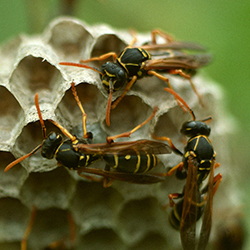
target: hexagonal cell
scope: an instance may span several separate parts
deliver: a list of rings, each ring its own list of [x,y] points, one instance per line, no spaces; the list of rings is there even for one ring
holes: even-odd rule
[[[128,248],[128,250],[150,250],[155,249],[160,250],[164,250],[168,249],[168,245],[164,237],[158,233],[149,233],[140,241],[133,246]],[[171,249],[173,249],[172,247]]]
[[[95,229],[90,232],[87,234],[81,237],[80,243],[76,249],[79,250],[83,249],[94,250],[100,249],[104,250],[108,250],[112,249],[117,250],[124,250],[126,249],[123,242],[122,241],[116,233],[115,231],[110,228],[102,228],[98,229]]]
[[[34,205],[40,209],[44,209],[52,207],[67,208],[76,188],[76,181],[71,177],[66,169],[61,167],[52,171],[44,173],[31,173],[25,182],[20,192],[20,196],[23,202],[29,206]]]
[[[52,208],[45,210],[37,210],[36,215],[34,220],[34,224],[31,230],[31,232],[27,240],[28,249],[32,249],[36,250],[45,249],[51,244],[57,242],[55,241],[60,241],[61,243],[70,244],[71,225],[69,219],[69,211],[56,208]],[[54,249],[53,247],[48,249]]]
[[[76,90],[80,101],[81,101],[83,108],[87,116],[87,122],[90,123],[97,122],[99,119],[98,113],[100,112],[100,107],[101,103],[103,103],[105,99],[96,86],[86,83],[81,83],[76,86]],[[70,123],[70,126],[74,126],[78,125],[82,123],[82,113],[73,95],[71,88],[65,93],[65,94],[58,106],[60,110],[60,114]]]
[[[103,121],[103,126],[104,124],[105,129],[110,135],[114,135],[129,131],[141,123],[145,120],[151,115],[153,110],[150,106],[143,102],[143,101],[140,97],[132,95],[126,95],[122,100],[115,109],[111,110],[110,117],[111,123],[110,127],[107,126],[105,121]],[[131,138],[136,138],[136,133],[139,138],[138,134],[149,134],[145,131],[149,131],[148,130],[149,123],[140,128],[139,131],[134,134],[131,135]],[[141,136],[140,139],[142,139]],[[129,139],[124,139],[127,140]]]
[[[19,156],[17,157],[19,157],[24,155],[30,152],[40,144],[42,143],[44,138],[43,139],[42,134],[41,125],[39,121],[36,122],[33,122],[24,127],[19,137],[17,138],[16,143],[13,149],[14,154]],[[25,168],[29,171],[47,171],[53,168],[57,165],[55,159],[49,160],[42,157],[40,151],[37,152],[37,153],[33,155],[21,162],[21,165],[26,167]],[[49,122],[45,121],[45,125],[47,130],[47,135],[52,131],[62,134],[61,132],[56,126]]]
[[[51,64],[47,61],[42,58],[29,55],[22,59],[19,63],[17,67],[14,71],[10,79],[10,82],[12,89],[16,94],[21,102],[27,105],[30,104],[26,102],[34,103],[33,99],[36,92],[45,97],[47,102],[50,103],[53,101],[53,96],[57,95],[58,89],[58,85],[60,85],[63,79],[61,74],[56,67]]]
[[[114,34],[105,34],[98,37],[92,50],[92,52],[90,58],[94,57],[98,57],[106,53],[113,52],[115,52],[118,56],[127,45],[116,35]],[[108,61],[113,61],[113,59],[114,58],[110,57],[106,60],[104,60],[100,62],[92,62],[95,67],[100,68],[102,64]],[[83,58],[86,59],[90,59],[88,58]]]
[[[7,173],[3,173],[4,168],[10,163],[14,161],[15,159],[13,155],[11,153],[7,152],[0,151],[0,156],[1,160],[0,165],[0,170],[2,174],[0,176],[0,196],[3,197],[9,196],[12,197],[17,197],[20,191],[21,187],[26,179],[28,175],[27,171],[19,164],[12,169],[8,172]]]
[[[74,212],[74,217],[78,225],[81,225],[81,234],[88,232],[94,228],[107,227],[112,227],[114,222],[115,216],[118,211],[122,205],[123,197],[116,190],[111,187],[106,189],[103,188],[102,183],[92,183],[80,181],[77,186],[77,190],[74,197],[72,201],[72,206],[69,208]],[[96,203],[98,200],[98,204]]]
[[[124,240],[130,244],[140,241],[144,236],[150,232],[159,233],[166,236],[167,226],[167,221],[165,213],[161,208],[161,206],[158,202],[156,198],[150,197],[140,200],[132,200],[126,203],[123,207],[120,213],[117,221],[117,225],[120,230],[120,234]]]
[[[0,117],[0,138],[1,144],[7,143],[12,143],[11,141],[12,137],[12,133],[14,135],[16,131],[15,127],[23,120],[23,117],[24,113],[20,105],[13,95],[4,87],[0,85],[0,108],[1,112]]]
[[[180,132],[181,127],[183,123],[187,121],[192,120],[189,113],[184,113],[182,109],[178,106],[174,106],[176,107],[171,108],[166,112],[162,113],[158,118],[157,122],[154,128],[154,134],[157,136],[165,136],[171,138],[174,144],[178,144],[178,143],[183,136]],[[184,144],[180,144],[180,147],[184,148]]]
[[[28,223],[29,218],[30,214],[29,211],[19,200],[11,198],[4,198],[0,199],[0,242],[13,241],[21,241],[22,238]]]
[[[60,59],[61,60],[66,60],[78,61],[84,57],[89,56],[90,47],[93,42],[93,38],[91,34],[84,28],[83,24],[75,20],[73,21],[72,19],[68,20],[67,19],[61,20],[60,19],[51,24],[52,26],[48,32],[47,36],[48,42],[53,48],[56,52]]]

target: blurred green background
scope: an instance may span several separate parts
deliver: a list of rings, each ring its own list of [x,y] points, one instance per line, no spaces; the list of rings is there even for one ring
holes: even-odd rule
[[[239,1],[227,0],[206,1],[198,0],[181,1],[161,0],[148,1],[138,0],[84,0],[80,1],[68,0],[26,0],[21,1],[15,0],[1,0],[0,5],[1,12],[0,25],[1,29],[0,38],[1,43],[22,32],[29,33],[37,33],[43,30],[50,20],[61,14],[71,14],[91,24],[98,23],[106,23],[118,28],[128,28],[132,27],[138,31],[149,31],[156,28],[160,28],[165,31],[175,36],[178,40],[191,41],[199,43],[207,47],[212,54],[214,59],[213,63],[205,69],[209,76],[224,87],[226,106],[238,122],[236,127],[238,131],[237,137],[232,138],[231,144],[235,147],[235,168],[240,169],[241,173],[245,173],[241,181],[245,181],[249,184],[248,177],[250,174],[248,170],[250,137],[249,115],[250,97],[250,88],[249,84],[250,78],[249,62],[250,56],[250,1],[245,0]],[[243,196],[248,201],[248,196],[249,185],[245,184]],[[69,3],[76,3],[72,10]],[[246,215],[250,218],[250,211]]]

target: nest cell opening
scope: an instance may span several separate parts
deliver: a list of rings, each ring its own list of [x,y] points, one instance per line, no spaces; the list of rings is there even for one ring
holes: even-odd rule
[[[5,87],[1,86],[0,87],[0,111],[1,109],[0,118],[0,139],[3,143],[9,141],[12,133],[16,125],[19,124],[20,120],[24,113],[21,107],[16,99]]]
[[[91,58],[94,57],[98,57],[102,55],[111,52],[115,52],[119,57],[119,55],[122,51],[127,46],[120,38],[113,34],[104,34],[106,35],[101,35],[97,40],[94,46],[91,54]],[[93,62],[93,66],[100,68],[102,64],[103,64],[108,61],[114,62],[112,57],[110,57],[105,60],[98,62],[97,61]],[[90,58],[85,58],[88,59]]]
[[[77,60],[82,59],[78,57],[82,53],[83,49],[85,54],[88,49],[87,49],[93,41],[93,37],[92,36],[83,26],[78,23],[70,21],[65,20],[58,23],[51,29],[51,33],[50,38],[48,42],[53,48],[56,51],[60,58],[60,60]]]

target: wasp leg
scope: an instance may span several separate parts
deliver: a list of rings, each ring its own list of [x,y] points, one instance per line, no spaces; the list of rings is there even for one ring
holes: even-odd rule
[[[156,111],[157,113],[158,107],[155,107],[153,111],[149,118],[148,118],[143,122],[135,127],[135,128],[130,131],[120,134],[119,134],[115,136],[111,136],[107,137],[107,143],[112,143],[115,139],[124,137],[128,137],[133,133],[143,126],[151,120],[152,120],[155,115]]]
[[[114,180],[115,179],[111,179],[107,177],[104,177],[103,183],[103,187],[105,188],[110,187]],[[106,171],[110,171],[110,166],[107,164],[106,163],[105,170]]]
[[[111,52],[104,54],[98,57],[94,57],[86,60],[80,60],[80,63],[85,63],[95,61],[102,61],[112,56],[114,61],[116,60],[118,56],[117,55],[115,52]]]
[[[174,152],[175,153],[179,155],[183,156],[183,153],[176,148],[173,143],[171,139],[168,137],[162,136],[164,137],[157,137],[157,136],[153,134],[151,135],[153,139],[157,140],[166,141],[168,142],[170,147],[171,147]]]
[[[84,110],[77,94],[77,92],[75,87],[75,83],[73,81],[71,84],[72,88],[72,92],[77,103],[82,113],[83,130],[83,138],[88,138],[88,136],[86,126],[87,116]]]
[[[213,194],[214,196],[222,180],[222,174],[220,173],[216,175],[213,180],[214,182]]]
[[[99,177],[97,178],[95,177],[90,175],[84,174],[81,173],[84,172],[84,171],[85,170],[80,168],[77,172],[77,173],[79,176],[84,178],[90,181],[99,182],[103,181],[104,178],[101,177],[100,179]]]
[[[184,194],[183,193],[179,194],[181,193],[171,193],[173,194],[169,194],[169,206],[172,207],[176,204],[173,200],[173,199],[177,199],[182,198]]]
[[[151,33],[152,44],[157,44],[156,39],[156,35],[158,35],[165,39],[167,43],[169,43],[173,42],[173,38],[169,35],[162,31],[158,29],[154,29],[156,30],[152,30]]]
[[[149,75],[153,75],[160,79],[161,80],[165,81],[168,85],[170,89],[172,89],[173,91],[172,85],[170,83],[168,78],[163,76],[163,75],[160,74],[152,70],[151,70],[147,71],[148,76]],[[177,104],[182,108],[185,113],[186,111],[186,110],[182,103],[175,97]]]
[[[26,250],[27,248],[27,240],[30,234],[34,224],[37,211],[37,209],[34,205],[31,212],[31,214],[30,219],[28,224],[28,228],[27,226],[25,233],[21,242],[21,250]]]
[[[68,211],[67,217],[69,228],[70,236],[68,242],[68,237],[63,237],[62,239],[58,240],[55,241],[49,244],[46,249],[74,249],[76,236],[76,225],[71,213]]]
[[[137,41],[137,35],[135,30],[131,29],[130,32],[133,38],[128,47],[132,47]]]
[[[127,93],[136,81],[137,80],[137,76],[133,76],[131,80],[126,86],[124,91],[121,96],[116,99],[113,103],[111,107],[113,110],[123,98]]]
[[[189,81],[193,90],[197,96],[200,104],[203,108],[204,106],[204,104],[202,100],[201,96],[198,92],[194,84],[191,79],[191,76],[185,73],[181,70],[180,69],[178,70],[172,70],[168,73],[173,74],[177,74],[183,77]]]

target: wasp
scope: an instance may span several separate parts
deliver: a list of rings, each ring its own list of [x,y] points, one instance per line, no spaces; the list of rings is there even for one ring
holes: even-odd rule
[[[188,54],[182,51],[183,49],[196,50],[204,50],[204,48],[196,44],[176,42],[168,35],[158,30],[154,30],[151,32],[152,36],[152,44],[145,45],[139,47],[133,46],[137,40],[135,36],[128,46],[118,55],[114,52],[109,52],[98,57],[94,57],[87,60],[81,60],[80,63],[62,62],[58,63],[61,65],[81,67],[91,69],[99,73],[103,86],[109,93],[106,115],[106,122],[109,127],[110,123],[110,109],[114,109],[130,89],[137,80],[147,76],[154,76],[166,82],[171,89],[172,87],[168,78],[162,75],[161,73],[177,74],[189,80],[190,83],[194,91],[198,96],[200,103],[202,103],[201,98],[196,89],[191,79],[191,77],[197,69],[206,65],[211,61],[209,54]],[[103,64],[99,70],[95,68],[82,64],[94,61],[102,61],[108,59],[109,57],[113,57],[113,62],[109,61]],[[111,105],[113,92],[123,88],[121,87],[125,86],[124,92]],[[167,43],[161,44],[156,44],[156,37],[157,34],[165,39]],[[148,52],[151,50],[155,51],[155,54]]]
[[[30,152],[9,164],[5,169],[5,173],[14,166],[34,154],[41,148],[42,157],[49,159],[56,158],[58,166],[64,166],[71,170],[77,170],[79,175],[93,181],[97,181],[100,180],[92,176],[83,174],[84,173],[88,173],[104,177],[104,186],[109,186],[114,179],[128,182],[144,184],[153,183],[166,180],[164,179],[165,174],[146,174],[160,162],[156,154],[168,154],[172,152],[172,149],[164,143],[158,142],[151,140],[142,140],[122,142],[114,142],[115,139],[123,137],[128,137],[133,133],[151,120],[154,116],[158,108],[154,109],[150,117],[130,131],[114,136],[107,137],[107,143],[91,144],[93,137],[92,132],[87,132],[86,125],[86,120],[87,116],[78,97],[74,83],[72,83],[72,92],[83,115],[83,138],[79,138],[73,135],[62,126],[53,120],[48,120],[53,124],[61,130],[61,131],[68,139],[64,140],[61,134],[58,134],[52,131],[47,137],[46,132],[46,128],[42,116],[38,100],[38,94],[35,95],[35,103],[41,126],[44,139],[43,142]],[[102,158],[106,162],[106,166],[104,170],[101,169],[89,168],[90,164]],[[116,169],[115,173],[110,171],[111,168]]]
[[[169,195],[169,203],[173,208],[170,218],[171,223],[175,228],[179,229],[183,248],[184,250],[205,249],[209,239],[212,222],[212,213],[213,197],[217,190],[222,179],[222,175],[220,173],[214,176],[214,169],[219,167],[219,163],[215,163],[215,158],[216,154],[211,142],[208,137],[210,135],[211,129],[205,122],[213,118],[210,117],[200,121],[197,121],[193,111],[189,108],[182,98],[175,92],[167,87],[165,90],[171,93],[187,107],[193,118],[193,120],[185,122],[182,126],[181,131],[182,134],[189,137],[189,139],[183,153],[175,147],[170,138],[166,137],[157,137],[153,134],[153,138],[160,140],[167,140],[174,153],[182,156],[182,161],[168,172],[167,176],[172,175],[176,170],[176,177],[179,179],[186,179],[186,184],[182,193],[174,193]],[[199,240],[200,241],[196,242],[196,222],[203,216]],[[182,199],[176,203],[172,199]],[[203,184],[207,179],[207,185]]]

